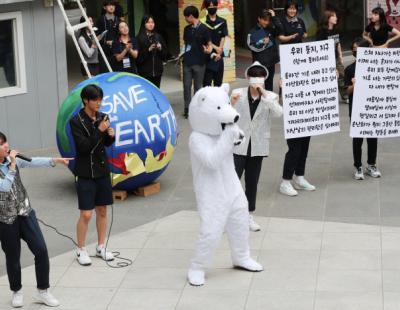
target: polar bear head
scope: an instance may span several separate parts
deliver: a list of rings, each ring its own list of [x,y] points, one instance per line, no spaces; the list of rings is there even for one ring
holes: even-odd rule
[[[229,84],[224,84],[220,87],[205,87],[197,91],[191,101],[189,108],[189,121],[193,131],[195,131],[211,135],[220,135],[225,124],[231,124],[236,123],[239,119],[239,115],[234,108],[230,105],[229,92]]]

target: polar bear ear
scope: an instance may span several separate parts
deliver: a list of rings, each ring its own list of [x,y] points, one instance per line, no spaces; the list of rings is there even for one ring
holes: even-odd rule
[[[230,87],[228,83],[223,83],[221,87],[228,95],[229,93]]]

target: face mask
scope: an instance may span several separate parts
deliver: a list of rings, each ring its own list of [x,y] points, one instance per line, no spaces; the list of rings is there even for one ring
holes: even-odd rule
[[[217,8],[208,8],[207,10],[210,15],[215,15],[217,11]]]
[[[356,58],[357,58],[357,51],[352,51],[352,55]]]
[[[258,88],[256,87],[264,88],[264,83],[265,79],[262,77],[250,77],[249,80],[249,85],[253,87]]]

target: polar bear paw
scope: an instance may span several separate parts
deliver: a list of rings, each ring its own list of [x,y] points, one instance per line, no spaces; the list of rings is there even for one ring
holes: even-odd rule
[[[253,272],[259,272],[264,270],[263,266],[251,258],[248,258],[247,260],[240,262],[234,262],[234,268],[244,269],[245,270]]]
[[[187,276],[188,281],[190,285],[195,286],[200,286],[204,285],[205,281],[205,274],[203,270],[189,269]]]

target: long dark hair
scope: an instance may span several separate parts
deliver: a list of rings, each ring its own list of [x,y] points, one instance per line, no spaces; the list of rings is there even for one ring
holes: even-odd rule
[[[329,9],[325,9],[320,18],[317,31],[317,36],[327,30],[329,26],[329,20],[333,15],[337,15],[337,13],[334,9],[330,8]],[[334,29],[336,26],[338,25],[334,25]]]
[[[386,15],[384,11],[381,7],[377,7],[372,10],[373,15],[374,14],[380,15],[379,16],[379,27],[384,26],[388,24],[387,22]],[[370,25],[373,25],[376,24],[371,21]]]
[[[85,40],[90,48],[93,42],[93,37],[92,39],[86,31],[90,29],[87,27],[80,29],[79,36],[77,37],[83,36]],[[80,23],[81,23],[85,22],[85,18],[82,16],[80,19]],[[89,16],[88,18],[90,18]]]
[[[142,19],[141,22],[140,28],[138,34],[138,36],[142,36],[147,35],[147,31],[145,25],[151,18],[154,22],[155,24],[155,20],[153,16],[149,14],[145,14]],[[152,32],[155,33],[155,27]]]

